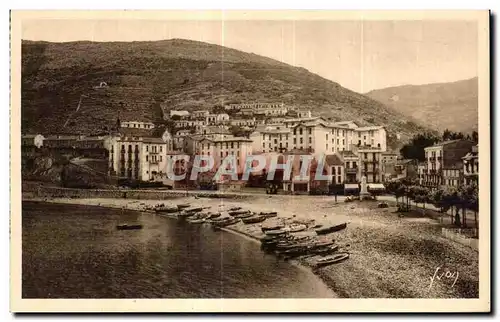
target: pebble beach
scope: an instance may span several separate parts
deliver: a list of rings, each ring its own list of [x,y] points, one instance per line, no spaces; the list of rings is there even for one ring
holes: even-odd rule
[[[425,217],[417,213],[410,213],[402,217],[397,215],[395,204],[389,203],[389,208],[377,208],[377,201],[336,202],[331,196],[306,196],[256,195],[238,199],[201,198],[192,196],[186,197],[177,197],[166,200],[143,200],[94,198],[90,199],[49,198],[41,199],[25,197],[25,199],[49,202],[120,208],[142,211],[159,203],[172,206],[187,203],[194,207],[210,207],[207,211],[216,212],[223,208],[238,207],[255,212],[268,211],[276,211],[279,216],[266,219],[263,223],[247,224],[240,222],[223,229],[244,235],[258,242],[263,235],[261,227],[270,223],[282,221],[313,221],[321,225],[332,225],[348,222],[347,229],[328,235],[334,238],[341,250],[349,253],[350,257],[345,261],[313,271],[340,297],[345,298],[479,298],[479,288],[478,252],[469,247],[457,243],[442,236],[440,223],[436,220]],[[311,257],[293,260],[292,264],[299,265],[307,268],[312,266]],[[315,235],[314,229],[296,234]]]

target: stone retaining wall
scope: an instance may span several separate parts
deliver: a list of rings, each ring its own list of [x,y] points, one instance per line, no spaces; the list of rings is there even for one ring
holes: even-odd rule
[[[442,228],[442,235],[446,238],[450,239],[459,243],[470,247],[478,251],[479,247],[479,238],[471,238],[468,236],[477,236],[478,231],[474,228],[468,229],[460,229],[458,228],[454,229],[446,228]]]
[[[50,187],[31,184],[23,185],[23,193],[32,193],[35,197],[46,198],[109,198],[132,199],[157,200],[180,197],[185,197],[186,195],[210,198],[226,198],[239,199],[251,197],[240,194],[228,192],[208,191],[193,191],[171,190],[142,190],[120,189],[78,189],[55,187]]]

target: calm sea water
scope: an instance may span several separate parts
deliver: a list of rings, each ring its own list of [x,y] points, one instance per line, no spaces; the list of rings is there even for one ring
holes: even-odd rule
[[[94,207],[25,202],[23,206],[22,235],[22,292],[24,298],[289,298],[323,298],[336,296],[316,276],[261,252],[258,244],[227,232],[217,232],[204,225],[192,225],[149,213]],[[135,231],[118,231],[115,226],[122,223],[141,223],[145,228]]]

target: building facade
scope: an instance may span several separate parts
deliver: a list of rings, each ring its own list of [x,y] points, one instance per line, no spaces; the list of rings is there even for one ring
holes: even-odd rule
[[[245,163],[248,156],[252,154],[252,141],[246,138],[240,137],[227,137],[225,138],[204,138],[199,141],[196,147],[197,154],[213,157],[214,163],[214,169],[217,170],[227,156],[234,156],[236,161],[237,173],[242,173],[245,167]]]
[[[457,164],[463,162],[462,158],[470,151],[475,144],[471,141],[467,140],[454,140],[438,143],[429,147],[425,148],[426,168],[424,172],[424,176],[422,181],[422,185],[432,188],[436,188],[444,184],[443,169],[452,169]]]
[[[167,144],[161,138],[143,137],[116,137],[111,147],[109,161],[109,165],[110,173],[119,177],[134,180],[150,181],[157,173],[166,173],[167,169]]]
[[[469,185],[473,184],[478,185],[479,171],[478,148],[478,144],[472,147],[470,152],[466,154],[463,158],[463,182],[465,185]]]
[[[130,121],[122,121],[119,125],[123,128],[131,128],[150,129],[154,129],[155,127],[154,123],[150,122]]]
[[[44,136],[40,134],[25,134],[27,135],[22,135],[21,140],[21,146],[24,147],[32,147],[41,148],[43,145],[44,140]]]
[[[378,183],[382,182],[381,159],[382,151],[379,149],[371,147],[361,147],[356,151],[360,158],[360,172],[361,177],[364,176],[367,178],[367,183]]]

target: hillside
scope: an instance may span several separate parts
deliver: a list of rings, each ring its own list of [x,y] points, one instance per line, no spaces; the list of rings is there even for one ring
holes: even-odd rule
[[[366,95],[382,103],[396,111],[413,118],[422,124],[427,125],[437,130],[442,131],[447,128],[454,131],[460,131],[469,133],[478,128],[478,79],[476,78],[449,83],[443,83],[423,85],[408,85],[375,90],[368,93]]]
[[[181,108],[190,110],[211,108],[217,105],[240,102],[283,102],[289,105],[309,108],[315,113],[341,120],[355,120],[362,125],[375,124],[385,125],[394,140],[396,132],[404,139],[424,129],[400,114],[367,97],[344,88],[336,83],[309,72],[305,69],[291,66],[268,58],[224,47],[201,42],[175,39],[155,42],[110,42],[106,43],[86,42],[57,43],[22,41],[22,128],[23,132],[60,133],[92,133],[113,126],[118,116],[122,120],[143,120],[163,123],[163,113],[171,109]],[[102,88],[96,88],[103,80],[109,86]]]

